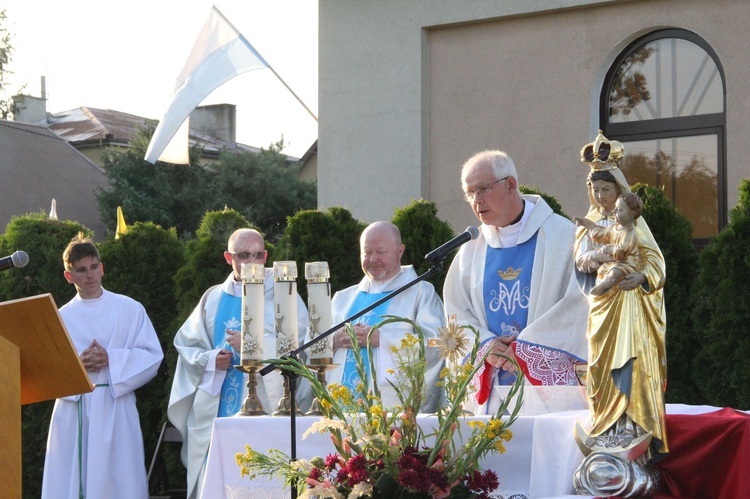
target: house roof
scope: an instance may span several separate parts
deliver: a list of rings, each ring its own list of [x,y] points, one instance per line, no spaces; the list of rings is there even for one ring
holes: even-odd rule
[[[74,220],[93,230],[97,240],[103,240],[108,231],[100,219],[96,194],[107,185],[107,178],[103,171],[68,143],[43,126],[0,120],[0,174],[4,180],[0,183],[0,231],[4,231],[12,217],[41,212],[49,213],[53,199],[56,199],[56,211],[60,220]]]
[[[157,121],[117,111],[87,107],[78,108],[54,114],[48,114],[47,119],[39,124],[46,126],[58,136],[74,145],[83,145],[87,143],[93,143],[98,144],[104,141],[110,144],[114,142],[126,144],[135,137],[139,128],[156,127]]]
[[[156,128],[158,121],[118,111],[88,107],[81,107],[75,109],[53,114],[48,114],[47,118],[38,124],[46,127],[78,149],[88,147],[99,147],[105,144],[126,146],[136,136],[138,129]],[[191,127],[190,132],[190,146],[198,144],[202,147],[204,156],[211,157],[218,157],[220,150],[258,153],[261,149],[238,143],[225,142],[211,134]]]

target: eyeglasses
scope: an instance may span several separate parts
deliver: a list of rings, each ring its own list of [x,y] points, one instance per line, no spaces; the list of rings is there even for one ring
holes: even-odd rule
[[[491,191],[494,185],[500,182],[507,180],[509,176],[503,178],[487,184],[482,185],[476,189],[464,192],[463,196],[466,201],[471,203],[475,200],[478,195],[483,195]]]
[[[265,255],[265,250],[260,252],[228,252],[232,255],[242,260],[257,260],[262,259]]]

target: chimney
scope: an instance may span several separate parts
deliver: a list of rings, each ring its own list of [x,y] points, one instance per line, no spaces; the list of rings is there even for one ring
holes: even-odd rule
[[[23,123],[34,124],[47,120],[46,101],[46,79],[43,75],[41,78],[41,97],[36,97],[28,95],[19,94],[12,97],[13,102],[16,107],[16,112],[14,112],[14,121]]]
[[[214,137],[225,143],[228,148],[236,148],[236,106],[232,104],[215,104],[217,105],[198,106],[190,115],[190,128]]]

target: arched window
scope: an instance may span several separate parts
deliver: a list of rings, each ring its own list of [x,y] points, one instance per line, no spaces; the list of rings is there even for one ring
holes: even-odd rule
[[[715,236],[726,223],[725,106],[725,88],[722,67],[715,53],[705,41],[694,33],[677,29],[666,29],[653,32],[632,42],[614,62],[605,79],[600,100],[600,126],[607,138],[618,140],[625,145],[625,158],[620,164],[630,184],[641,183],[662,187],[679,211],[692,222],[694,239],[702,240]]]

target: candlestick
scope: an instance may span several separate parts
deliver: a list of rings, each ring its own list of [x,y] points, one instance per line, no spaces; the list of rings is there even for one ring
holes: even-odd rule
[[[262,263],[243,263],[241,268],[242,290],[241,365],[249,365],[251,361],[259,361],[264,359],[263,343],[264,327],[264,285],[265,269]]]
[[[331,290],[329,281],[330,275],[328,262],[307,262],[305,266],[305,276],[307,280],[308,301],[310,336],[310,340],[314,339],[322,333],[327,331],[331,326]],[[333,355],[333,337],[330,335],[309,347],[309,360],[322,359],[331,359]]]
[[[276,344],[276,356],[280,358],[298,347],[297,300],[296,284],[297,272],[296,261],[279,261],[274,263],[273,269],[274,273],[274,304]]]

